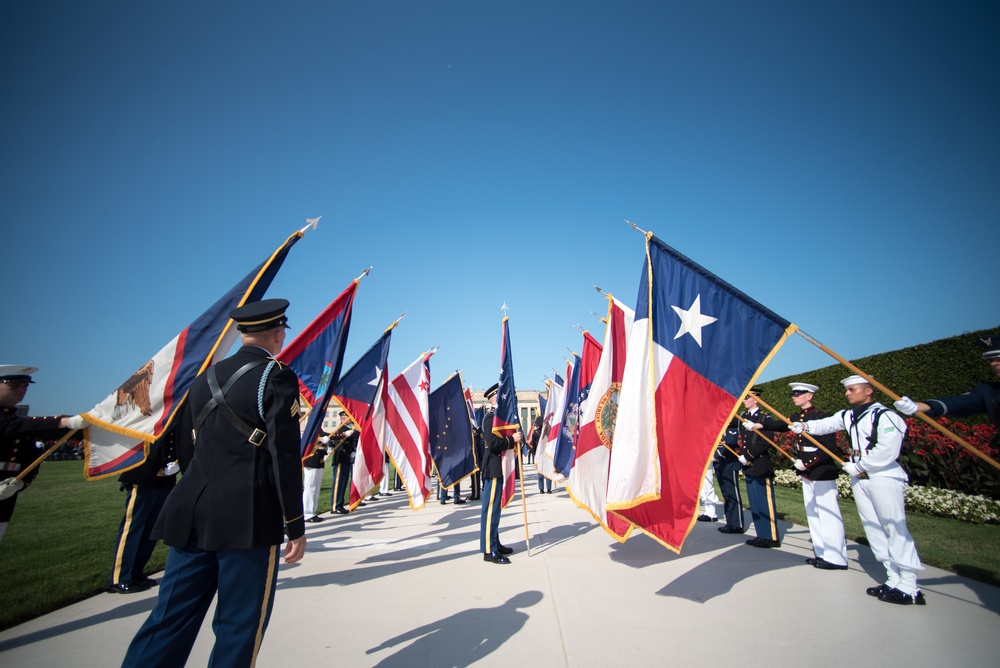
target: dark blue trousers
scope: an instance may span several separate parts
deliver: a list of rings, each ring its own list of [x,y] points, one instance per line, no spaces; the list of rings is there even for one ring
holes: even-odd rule
[[[500,545],[499,536],[499,526],[501,507],[501,499],[503,487],[503,479],[486,478],[484,481],[483,496],[481,504],[480,551],[486,554],[497,551]]]
[[[254,664],[271,613],[278,570],[278,546],[216,551],[205,551],[197,548],[192,540],[186,548],[170,547],[165,573],[160,585],[156,605],[130,644],[121,666],[141,668],[172,668],[185,665],[209,606],[218,592],[218,601],[212,625],[216,640],[208,665],[214,667],[248,667]]]
[[[125,511],[119,529],[115,545],[113,565],[109,581],[110,585],[127,584],[144,576],[144,569],[156,545],[156,541],[150,538],[150,533],[172,488],[158,488],[131,484],[126,486]]]
[[[333,488],[331,500],[331,511],[343,509],[346,506],[344,501],[346,492],[350,483],[352,468],[351,464],[337,464],[334,469],[333,474]]]
[[[724,502],[724,512],[727,526],[745,531],[744,518],[741,492],[739,484],[739,474],[741,467],[739,461],[734,458],[730,461],[725,460],[715,465],[716,476]]]
[[[539,473],[538,476],[538,480],[539,492],[542,493],[551,492],[552,488],[552,480]]]
[[[776,521],[776,506],[772,479],[764,476],[745,476],[749,505],[753,519],[754,527],[758,538],[780,541]]]

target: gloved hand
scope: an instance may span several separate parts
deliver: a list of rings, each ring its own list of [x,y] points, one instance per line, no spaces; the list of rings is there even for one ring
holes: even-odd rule
[[[738,459],[738,461],[744,466],[748,466],[749,462],[744,455],[740,455]]]
[[[88,426],[89,423],[84,419],[82,415],[75,415],[68,418],[66,422],[68,428],[76,430],[82,429]]]
[[[851,462],[845,462],[842,467],[845,472],[849,474],[852,478],[857,477],[863,472],[855,463]]]
[[[789,425],[790,431],[796,434],[801,434],[805,431],[805,424],[801,422],[794,422]]]
[[[163,472],[165,476],[170,476],[174,475],[180,471],[179,465],[177,461],[171,461],[164,467]]]
[[[330,440],[328,436],[324,436],[319,439],[319,442],[325,445],[329,443]]]
[[[804,464],[801,459],[798,459],[794,460],[793,464],[796,470],[801,471],[805,471],[806,469],[805,465]]]
[[[901,413],[908,416],[913,415],[919,411],[919,408],[916,403],[908,397],[904,396],[899,399],[900,400],[894,402],[894,407]]]
[[[742,425],[745,430],[750,431],[754,430],[754,429],[756,425],[755,423],[749,420],[743,420]]]
[[[24,481],[16,478],[11,478],[0,481],[0,501],[11,497],[24,487]]]

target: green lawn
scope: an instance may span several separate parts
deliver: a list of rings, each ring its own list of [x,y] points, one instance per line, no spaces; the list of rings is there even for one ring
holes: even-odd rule
[[[82,462],[50,462],[44,464],[37,480],[20,498],[12,521],[0,545],[0,579],[5,584],[0,590],[0,630],[103,591],[107,583],[112,560],[112,551],[124,507],[124,498],[115,479],[89,483],[83,479]],[[915,514],[909,514],[909,524],[924,562],[1000,587],[1000,525],[975,525]],[[800,490],[776,487],[777,505],[781,518],[800,524],[806,523]],[[853,502],[841,500],[848,538],[854,540],[864,537]],[[320,512],[327,512],[330,506],[331,472],[327,467],[319,504]],[[167,550],[159,545],[147,569],[152,572],[162,570]]]

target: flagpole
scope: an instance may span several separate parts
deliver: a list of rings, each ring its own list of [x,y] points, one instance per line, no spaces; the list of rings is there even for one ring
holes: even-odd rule
[[[838,465],[843,465],[844,461],[807,432],[803,431],[802,435],[832,458]],[[777,416],[788,425],[793,424],[790,420],[765,402],[758,396],[756,396],[757,402],[772,414]]]
[[[3,481],[6,483],[5,487],[17,481],[21,481],[24,477],[40,465],[46,459],[58,449],[67,442],[69,438],[79,430],[75,429],[71,429],[53,445],[46,450],[42,455],[27,466],[14,478],[9,481]],[[0,498],[7,498],[5,495]]]
[[[771,445],[783,455],[790,460],[794,462],[795,458],[787,453],[779,446],[772,440],[763,434],[761,430],[755,429],[751,431]]]
[[[518,468],[520,473],[519,477],[521,490],[523,518],[524,523],[527,551],[528,557],[531,558],[530,538],[526,505],[526,499],[524,485],[524,478],[525,472],[523,466],[523,462],[520,443],[517,447],[517,454]]]
[[[847,360],[799,329],[796,331],[808,341],[835,359],[847,368],[863,378],[870,384],[889,396],[894,401],[898,401],[901,397],[893,392]],[[1000,464],[933,419],[919,410],[914,415],[970,452],[996,469],[1000,469]]]

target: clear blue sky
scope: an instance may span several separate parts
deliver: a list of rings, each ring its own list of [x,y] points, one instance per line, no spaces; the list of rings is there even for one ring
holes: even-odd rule
[[[643,256],[643,238],[622,221],[634,221],[850,359],[1000,324],[995,268],[1000,236],[1000,5],[994,2],[387,2],[33,2],[5,2],[0,10],[0,216],[3,224],[2,276],[5,312],[0,362],[41,366],[27,399],[33,414],[88,411],[308,218],[324,218],[293,250],[268,296],[288,296],[294,336],[365,267],[375,266],[359,289],[346,363],[351,365],[401,312],[409,313],[394,334],[389,370],[399,372],[426,348],[441,346],[431,365],[435,387],[457,368],[475,389],[498,379],[502,303],[509,304],[516,385],[531,390],[580,343],[576,322],[600,336],[604,303],[593,283],[634,305]],[[833,361],[795,336],[764,373],[766,379],[815,368]]]

